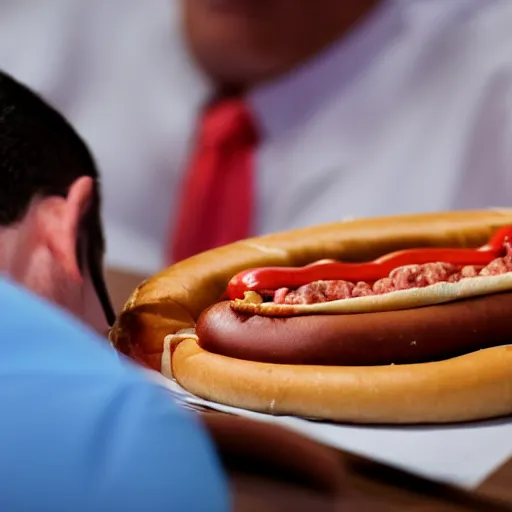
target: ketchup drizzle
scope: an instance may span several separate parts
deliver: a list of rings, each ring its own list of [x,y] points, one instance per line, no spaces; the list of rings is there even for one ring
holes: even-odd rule
[[[296,288],[315,281],[324,280],[344,280],[354,282],[363,281],[371,283],[387,276],[395,268],[407,265],[443,262],[458,266],[473,265],[484,266],[504,254],[504,244],[512,235],[512,225],[498,229],[486,244],[476,249],[458,248],[421,248],[396,251],[380,257],[372,261],[363,263],[345,263],[332,260],[323,260],[301,267],[265,267],[249,269],[236,274],[229,282],[227,288],[227,294],[230,299],[243,299],[245,291],[274,290],[281,288]]]

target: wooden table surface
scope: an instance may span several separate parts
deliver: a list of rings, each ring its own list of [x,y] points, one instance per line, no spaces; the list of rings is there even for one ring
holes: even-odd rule
[[[423,478],[361,456],[332,448],[327,448],[339,463],[339,468],[342,479],[341,488],[334,493],[322,492],[299,483],[283,480],[279,469],[270,475],[260,465],[250,474],[239,467],[232,467],[228,462],[225,466],[230,476],[235,501],[235,510],[247,512],[288,510],[299,511],[303,510],[326,511],[348,510],[381,511],[407,510],[412,511],[512,511],[512,459],[502,466],[475,490],[469,491]],[[220,416],[230,416],[213,410],[204,409],[202,413],[203,418],[213,415]],[[269,429],[271,425],[263,424],[260,428]],[[243,453],[242,458],[250,458],[247,454]],[[299,436],[290,431],[289,436]]]
[[[230,471],[231,483],[234,494],[235,510],[244,512],[275,511],[338,511],[357,510],[386,512],[399,510],[416,511],[481,511],[487,512],[512,510],[512,460],[502,467],[474,492],[469,492],[429,481],[388,468],[384,468],[379,464],[339,451],[340,464],[345,466],[345,475],[342,489],[335,495],[328,495],[307,489],[300,486],[258,475],[249,475],[235,471]]]
[[[482,495],[504,500],[512,505],[512,458],[511,458],[497,470],[478,488],[477,492]]]
[[[295,484],[267,478],[263,475],[248,474],[238,470],[230,470],[230,474],[235,510],[250,512],[292,510],[296,512],[314,510],[315,512],[345,510],[357,510],[386,512],[398,510],[419,511],[512,510],[512,459],[501,467],[473,492],[467,492],[428,481],[405,473],[372,461],[340,451],[336,451],[341,464],[345,469],[345,481],[339,495],[329,496],[309,490]],[[120,309],[131,292],[146,276],[139,275],[110,268],[107,272],[107,281],[116,310]]]

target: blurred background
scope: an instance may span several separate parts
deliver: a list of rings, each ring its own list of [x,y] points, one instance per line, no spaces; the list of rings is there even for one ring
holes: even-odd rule
[[[0,67],[42,94],[70,120],[91,147],[102,173],[104,223],[106,228],[108,280],[118,307],[140,280],[171,263],[205,249],[245,237],[353,217],[442,210],[509,206],[512,188],[512,123],[512,1],[506,0],[110,0],[0,0]]]

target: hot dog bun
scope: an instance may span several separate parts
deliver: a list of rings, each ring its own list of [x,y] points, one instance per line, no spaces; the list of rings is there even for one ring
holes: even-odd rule
[[[401,424],[457,422],[502,416],[512,413],[512,346],[496,347],[438,362],[410,365],[394,365],[367,367],[331,367],[307,365],[282,365],[245,361],[214,354],[201,349],[194,339],[187,339],[175,346],[172,361],[172,371],[179,383],[197,396],[229,405],[272,414],[292,415],[337,421],[376,424]]]
[[[229,279],[236,273],[250,267],[273,265],[304,265],[323,258],[364,261],[398,249],[430,246],[479,247],[500,227],[512,224],[512,210],[493,210],[366,219],[312,228],[247,240],[198,255],[174,266],[143,283],[135,290],[111,332],[111,340],[121,351],[177,380],[185,388],[196,395],[229,405],[276,414],[287,414],[340,421],[367,423],[434,423],[464,421],[495,417],[512,413],[512,346],[491,347],[454,358],[429,363],[373,366],[323,366],[307,364],[281,364],[249,361],[212,353],[201,348],[194,334],[173,335],[183,329],[193,329],[200,314],[221,298]],[[422,309],[467,307],[470,300],[480,304],[464,315],[480,310],[479,317],[485,323],[490,300],[498,300],[496,295],[404,311],[359,314],[363,322],[373,315],[394,315],[396,322],[393,332],[399,336],[398,315],[418,314]]]
[[[160,370],[164,337],[185,328],[193,328],[200,313],[220,299],[230,278],[239,271],[252,267],[277,265],[288,266],[304,265],[325,258],[341,259],[347,261],[367,261],[392,251],[414,247],[476,247],[485,243],[498,228],[512,224],[512,209],[494,209],[411,215],[364,219],[330,224],[249,239],[203,253],[174,265],[142,283],[131,295],[110,333],[111,342],[123,353],[155,369]]]

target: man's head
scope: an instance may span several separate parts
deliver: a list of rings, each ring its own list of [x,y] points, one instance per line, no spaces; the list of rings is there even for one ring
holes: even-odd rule
[[[33,291],[67,309],[99,330],[106,331],[105,315],[97,295],[97,288],[102,286],[102,262],[104,246],[100,217],[100,204],[97,169],[88,148],[73,129],[62,116],[31,91],[0,71],[0,270]]]
[[[204,71],[220,86],[240,88],[249,87],[283,73],[312,56],[345,33],[373,8],[380,0],[181,0],[185,33],[190,49]]]

